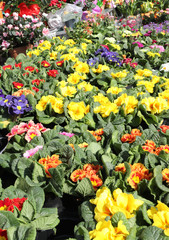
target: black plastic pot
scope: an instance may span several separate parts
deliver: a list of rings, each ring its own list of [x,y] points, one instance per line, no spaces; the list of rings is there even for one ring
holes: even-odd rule
[[[53,239],[51,237],[53,233],[53,230],[47,230],[45,231],[38,231],[37,233],[36,240],[46,240]]]

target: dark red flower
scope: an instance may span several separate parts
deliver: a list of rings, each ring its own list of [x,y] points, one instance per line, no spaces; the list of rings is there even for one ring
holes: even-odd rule
[[[29,75],[29,73],[27,72],[22,74],[24,75],[23,76],[27,75],[28,77]]]
[[[41,64],[43,67],[47,67],[51,66],[51,64],[44,60],[41,62]]]
[[[54,69],[55,70],[50,70],[47,72],[48,76],[56,77],[56,76],[58,73],[58,71]]]
[[[31,14],[32,15],[37,15],[35,16],[39,15],[40,9],[39,5],[37,4],[31,4],[29,7]]]
[[[8,69],[12,69],[12,65],[6,65],[2,67],[4,71],[5,70]]]
[[[8,240],[7,235],[7,230],[4,230],[0,229],[0,239]]]
[[[45,80],[41,79],[34,79],[36,80],[32,80],[32,84],[37,84],[35,85],[39,86],[40,82],[45,82]]]
[[[19,89],[23,87],[24,85],[24,84],[17,82],[12,82],[12,83],[14,87],[15,88]]]
[[[24,70],[27,70],[31,72],[35,71],[33,70],[35,70],[38,74],[39,70],[34,68],[35,67],[29,66],[28,66],[24,68],[26,69]]]
[[[40,91],[39,90],[38,88],[34,87],[31,88],[36,92]]]
[[[60,67],[63,65],[64,61],[64,60],[56,62],[57,66],[61,66]]]
[[[17,67],[21,68],[22,62],[18,63],[19,64],[15,63],[15,67]]]

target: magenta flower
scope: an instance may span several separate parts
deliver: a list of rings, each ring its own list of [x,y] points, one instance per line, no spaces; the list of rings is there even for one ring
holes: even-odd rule
[[[58,134],[64,135],[70,137],[74,136],[76,134],[65,132],[61,132]]]
[[[35,154],[35,153],[39,151],[39,149],[43,149],[43,146],[41,145],[39,145],[34,148],[26,151],[23,155],[25,158],[29,158]]]
[[[144,47],[144,46],[141,42],[137,41],[132,43],[133,44],[137,44],[139,48]]]

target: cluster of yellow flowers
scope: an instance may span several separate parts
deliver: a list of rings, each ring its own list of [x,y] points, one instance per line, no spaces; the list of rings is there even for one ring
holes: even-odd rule
[[[43,96],[40,100],[36,106],[36,109],[40,111],[44,111],[46,108],[47,104],[51,103],[52,108],[54,111],[55,112],[61,114],[63,113],[63,100],[62,98],[58,98],[51,95],[47,95],[49,96]]]
[[[110,217],[111,218],[115,213],[120,212],[124,213],[127,219],[131,218],[135,216],[135,211],[139,210],[138,209],[144,202],[138,199],[135,199],[132,194],[123,193],[121,189],[117,189],[113,191],[113,195],[107,187],[103,187],[96,192],[96,197],[95,199],[91,199],[90,202],[96,206],[94,210],[95,216],[96,221],[98,222],[95,229],[94,230],[89,232],[90,238],[90,239],[99,240],[104,239],[125,240],[127,236],[129,233],[125,226],[121,220],[118,223],[117,227],[113,227],[110,220],[106,221],[105,219],[106,217]]]

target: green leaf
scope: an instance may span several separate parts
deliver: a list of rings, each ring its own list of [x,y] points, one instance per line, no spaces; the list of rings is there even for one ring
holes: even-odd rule
[[[75,189],[75,193],[76,192],[82,196],[84,197],[89,196],[94,196],[95,194],[92,184],[90,180],[91,179],[85,178],[80,181]]]
[[[7,229],[12,226],[19,226],[19,222],[15,217],[13,213],[9,211],[2,211],[1,209],[0,214],[0,228],[3,229]]]
[[[95,153],[102,149],[100,144],[98,143],[93,142],[91,143],[90,144],[87,148],[86,150],[90,150],[93,154],[97,154]]]
[[[163,234],[163,230],[155,226],[152,226],[145,228],[141,234],[140,236],[140,240],[145,240],[149,239],[158,240],[169,240],[169,237],[168,237]]]
[[[32,187],[30,188],[29,188],[28,192],[27,192],[30,200],[30,196],[33,196],[31,197],[35,200],[36,206],[36,211],[38,214],[41,210],[44,204],[45,198],[44,190],[40,187]]]
[[[35,227],[24,225],[22,225],[20,226],[16,228],[17,227],[12,227],[8,228],[7,234],[8,238],[8,240],[35,240],[36,238],[36,231]]]
[[[125,225],[128,231],[130,228],[130,226],[126,217],[123,212],[118,212],[114,214],[111,219],[111,222],[114,227],[117,227],[119,221],[122,220],[124,225]]]
[[[31,202],[27,199],[24,203],[21,211],[21,217],[19,217],[25,221],[31,221],[33,218],[35,214],[35,208]]]
[[[81,213],[81,215],[85,222],[94,221],[94,208],[90,202],[88,201],[86,201],[82,203],[80,207]]]

